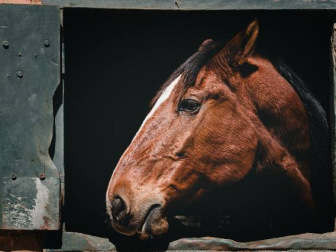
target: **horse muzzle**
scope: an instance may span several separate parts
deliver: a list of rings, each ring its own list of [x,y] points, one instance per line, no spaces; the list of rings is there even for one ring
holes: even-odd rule
[[[117,231],[123,234],[128,235],[133,235],[138,232],[142,238],[147,238],[151,236],[159,235],[167,232],[169,224],[164,216],[164,211],[162,206],[162,202],[158,201],[150,200],[150,203],[136,204],[132,204],[132,202],[128,200],[124,197],[119,196],[115,196],[107,206],[108,212],[111,218],[113,228]]]

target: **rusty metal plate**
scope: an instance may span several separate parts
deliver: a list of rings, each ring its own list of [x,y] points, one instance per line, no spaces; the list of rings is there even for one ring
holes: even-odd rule
[[[51,200],[50,199],[59,199],[60,186],[59,179],[55,178],[47,178],[43,180],[36,178],[20,178],[13,180],[10,178],[4,178],[3,183],[3,207],[2,211],[3,221],[2,225],[3,229],[7,229],[11,230],[16,229],[22,229],[49,230],[58,229],[58,211],[54,211],[59,209],[59,201]]]
[[[11,229],[30,230],[41,229],[54,230],[59,228],[59,190],[60,184],[59,171],[52,161],[48,151],[52,142],[54,122],[53,99],[55,91],[60,82],[60,16],[58,7],[44,6],[12,5],[0,5],[0,181],[4,181],[0,186],[0,229]],[[47,220],[47,224],[41,220]]]

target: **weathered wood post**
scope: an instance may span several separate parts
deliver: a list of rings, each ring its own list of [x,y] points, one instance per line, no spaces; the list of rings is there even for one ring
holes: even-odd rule
[[[0,229],[4,233],[10,232],[10,241],[0,243],[0,251],[2,246],[21,243],[34,244],[35,248],[41,241],[40,230],[60,230],[60,172],[54,164],[49,154],[49,148],[52,142],[54,123],[53,98],[56,89],[60,82],[60,16],[59,8],[48,6],[10,5],[0,5],[0,144]],[[23,233],[27,235],[19,235]]]
[[[336,163],[336,111],[336,59],[336,24],[334,24],[333,27],[332,35],[331,40],[331,49],[332,67],[331,65],[332,70],[331,99],[331,121],[332,143],[332,157],[333,177],[333,195],[334,209],[335,213],[334,215],[336,218]],[[336,232],[336,220],[335,223],[335,229],[334,229]]]

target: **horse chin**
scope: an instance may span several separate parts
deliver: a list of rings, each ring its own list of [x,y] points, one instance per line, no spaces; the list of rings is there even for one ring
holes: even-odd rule
[[[116,223],[112,221],[112,226],[116,232],[117,231],[119,233],[124,234],[122,235],[133,236],[135,234],[136,234],[137,227],[133,225],[131,227],[130,225],[126,227],[118,224],[119,223]]]
[[[169,225],[165,217],[163,217],[162,213],[162,209],[159,205],[155,206],[155,205],[148,210],[147,215],[142,226],[139,228],[138,232],[140,236],[141,239],[146,239],[150,237],[160,235],[165,233],[168,231]]]
[[[130,218],[126,217],[120,222],[115,221],[111,218],[113,227],[116,231],[120,233],[128,236],[132,236],[138,232],[140,239],[144,240],[154,236],[160,235],[166,233],[168,230],[169,225],[167,220],[163,215],[163,210],[160,204],[154,204],[149,208],[145,211],[141,211],[137,218],[136,215],[129,215]]]

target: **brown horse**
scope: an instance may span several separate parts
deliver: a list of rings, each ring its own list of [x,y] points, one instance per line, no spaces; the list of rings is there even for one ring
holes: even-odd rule
[[[235,200],[248,202],[256,212],[260,211],[267,214],[285,229],[295,225],[299,231],[323,230],[330,218],[318,200],[330,194],[324,191],[329,185],[329,180],[321,182],[321,178],[327,176],[328,161],[328,128],[323,110],[300,81],[295,74],[254,53],[259,30],[258,21],[253,21],[248,27],[239,33],[223,46],[211,40],[204,41],[198,51],[176,70],[164,85],[152,102],[153,106],[130,145],[121,157],[109,183],[106,196],[107,211],[111,218],[113,227],[119,232],[128,235],[138,233],[145,237],[166,233],[168,228],[167,214],[176,213],[185,206],[189,206],[219,192],[218,205],[232,207]],[[254,197],[255,202],[245,201],[252,195],[249,191],[262,198]],[[280,218],[287,213],[291,218]],[[229,191],[237,185],[236,192]],[[232,194],[228,199],[222,196]]]

